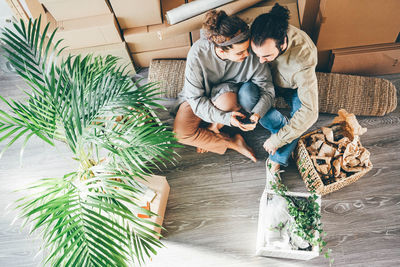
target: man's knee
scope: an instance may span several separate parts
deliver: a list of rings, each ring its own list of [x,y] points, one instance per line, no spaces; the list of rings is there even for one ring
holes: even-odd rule
[[[265,128],[269,130],[273,133],[277,132],[288,123],[287,119],[284,115],[274,108],[271,108],[260,120],[260,124]]]
[[[251,82],[245,82],[241,87],[238,92],[238,101],[239,103],[246,111],[250,112],[257,103],[259,99],[259,89],[257,85]]]

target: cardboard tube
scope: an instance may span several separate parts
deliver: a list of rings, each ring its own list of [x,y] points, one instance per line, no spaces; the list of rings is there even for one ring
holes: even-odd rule
[[[168,27],[157,32],[158,38],[161,40],[173,37],[177,35],[193,31],[197,29],[200,29],[206,17],[206,13],[204,13],[199,15],[179,23]],[[224,5],[215,10],[224,10],[228,15],[232,15],[257,3],[262,1],[260,0],[237,0],[237,1]]]
[[[171,10],[167,11],[165,16],[167,20],[168,24],[173,25],[203,13],[209,10],[226,4],[234,0],[197,0],[180,6]]]

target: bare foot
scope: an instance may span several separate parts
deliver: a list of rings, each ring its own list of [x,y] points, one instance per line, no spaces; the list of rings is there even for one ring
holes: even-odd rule
[[[257,161],[254,154],[253,150],[249,147],[247,145],[245,142],[244,138],[239,134],[236,134],[233,139],[231,144],[232,146],[230,148],[235,150],[241,154],[247,157],[253,161],[255,162]]]
[[[197,153],[207,153],[208,151],[208,150],[201,148],[197,147],[197,149],[196,147]]]
[[[221,124],[216,123],[212,123],[206,128],[209,130],[217,134],[221,133],[220,132],[219,129],[220,129],[224,126]]]
[[[273,172],[278,172],[280,169],[280,164],[274,162],[270,160],[269,163],[270,161],[271,167],[270,165],[270,170]]]

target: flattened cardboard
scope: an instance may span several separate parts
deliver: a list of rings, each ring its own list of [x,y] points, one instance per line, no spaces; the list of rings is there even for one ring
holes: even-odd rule
[[[332,60],[332,65],[331,72],[340,73],[362,75],[382,75],[387,74],[400,73],[400,43],[391,44],[375,45],[366,47],[362,47],[358,50],[354,48],[335,50],[331,51],[333,55]]]
[[[400,4],[400,0],[377,0],[373,1],[357,0],[320,0],[320,11],[317,17],[316,23],[317,29],[315,35],[318,38],[315,38],[318,50],[325,50],[349,47],[385,43],[395,42],[400,30],[400,21],[399,16]]]
[[[147,186],[156,193],[154,200],[150,202],[150,211],[154,212],[159,216],[151,216],[150,220],[155,223],[162,226],[170,190],[170,187],[165,176],[152,175],[145,177],[147,181],[137,178],[139,179],[135,179],[140,182]],[[158,227],[146,225],[146,226],[151,228],[160,234],[162,230]]]
[[[109,0],[121,28],[122,29],[126,29],[130,28],[162,23],[162,19],[161,10],[160,0]]]
[[[133,52],[132,57],[136,66],[143,67],[148,67],[152,59],[183,59],[187,57],[187,53],[189,52],[190,48],[190,46],[185,46],[183,47],[179,47],[152,51],[140,53],[134,53]]]
[[[111,14],[110,8],[106,0],[39,0],[40,4],[41,2],[46,9],[46,10],[50,12],[54,18],[58,21],[75,19],[89,17],[106,14]]]
[[[78,19],[62,21],[58,21],[57,24],[58,30],[55,36],[55,40],[64,39],[62,43],[63,46],[68,46],[69,49],[73,49],[97,46],[122,42],[122,39],[120,35],[118,26],[113,14],[103,15]]]

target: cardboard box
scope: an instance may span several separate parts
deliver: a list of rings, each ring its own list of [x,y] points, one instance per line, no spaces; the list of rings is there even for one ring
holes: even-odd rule
[[[136,66],[144,67],[148,67],[152,59],[177,59],[186,58],[188,53],[190,49],[190,46],[185,46],[183,47],[178,47],[166,49],[152,51],[140,53],[134,53],[133,52],[132,57]]]
[[[81,55],[85,56],[89,54],[92,54],[96,56],[105,56],[110,55],[115,56],[121,58],[118,62],[119,62],[120,66],[127,66],[127,72],[129,75],[133,75],[136,73],[131,58],[129,51],[125,42],[120,42],[122,43],[111,44],[99,46],[89,47],[78,49],[74,49],[64,50],[62,53],[63,58],[69,54],[74,55]]]
[[[153,175],[145,177],[147,181],[138,178],[137,181],[143,184],[148,187],[155,192],[156,195],[150,203],[150,211],[151,211],[159,215],[157,216],[153,216],[148,219],[153,222],[159,224],[157,225],[162,225],[164,218],[166,208],[169,194],[170,190],[170,187],[165,177],[156,175]],[[158,227],[147,225],[146,226],[151,228],[160,234],[161,229]]]
[[[117,23],[113,14],[106,14],[97,16],[71,20],[59,21],[57,23],[58,30],[55,36],[55,40],[64,39],[61,46],[68,46],[69,49],[98,46],[107,44],[120,43],[122,40]]]
[[[319,9],[320,0],[297,0],[298,12],[299,14],[300,28],[304,31],[311,37],[313,37],[315,23],[316,19]]]
[[[32,18],[35,19],[39,17],[40,15],[44,16],[46,12],[42,5],[39,1],[40,0],[25,0],[26,5]]]
[[[285,6],[289,9],[290,13],[290,15],[289,24],[290,24],[298,28],[300,28],[300,26],[298,14],[297,4],[296,0],[283,0],[279,1],[273,0],[266,0],[268,1],[263,1],[259,3],[254,6],[244,10],[236,14],[239,17],[249,24],[253,22],[255,18],[262,14],[267,13],[271,10],[274,5],[277,1],[280,5]]]
[[[163,19],[165,19],[165,16],[166,12],[178,7],[184,4],[185,4],[185,0],[161,0],[161,7],[162,11]],[[192,1],[187,1],[190,2]]]
[[[164,29],[169,26],[165,23],[160,24],[138,27],[127,29],[123,31],[125,41],[127,42],[130,49],[132,53],[137,53],[170,48],[186,46],[190,45],[190,37],[189,33],[186,33],[178,35],[173,38],[171,38],[164,40],[160,40],[157,35],[157,32]],[[162,0],[161,3],[163,14],[168,11],[181,5],[186,2],[183,0]]]
[[[58,21],[89,17],[106,14],[111,14],[110,8],[106,0],[38,0],[42,3],[46,10],[50,12],[54,18]]]
[[[126,29],[130,28],[162,23],[161,10],[160,0],[110,0],[110,3],[114,12],[116,16],[121,29]]]
[[[374,45],[363,47],[348,48],[332,50],[332,64],[331,72],[340,73],[362,75],[378,75],[400,73],[400,43]]]
[[[158,25],[154,25],[142,27],[128,29],[123,32],[125,40],[128,44],[130,50],[133,53],[145,52],[176,47],[189,46],[190,44],[190,37],[189,33],[186,33],[178,35],[173,38],[166,39],[164,40],[160,40],[157,35],[157,32],[168,26],[167,24],[160,24]]]
[[[200,39],[200,28],[199,30],[193,31],[191,33],[191,39],[192,45],[198,40]]]
[[[318,51],[318,62],[316,68],[317,71],[324,72],[329,72],[330,70],[330,59],[332,50],[327,50],[323,51]]]
[[[43,6],[39,1],[40,0],[25,0],[27,7],[32,18],[32,19],[36,19],[40,17],[41,15],[41,33],[49,22],[53,25],[50,26],[51,29],[55,29],[56,25],[56,21],[54,17],[48,12],[47,13]]]
[[[266,221],[267,221],[269,215],[269,209],[274,208],[269,203],[273,197],[278,195],[273,191],[269,190],[265,190],[260,200],[259,216],[258,223],[257,241],[256,246],[256,255],[261,256],[281,258],[295,259],[302,260],[309,260],[319,256],[319,247],[317,246],[313,247],[311,251],[298,250],[280,249],[275,248],[271,246],[266,245],[265,238],[265,233],[267,229]],[[299,193],[287,192],[287,195],[298,197],[307,197],[311,195],[308,193]],[[316,200],[321,208],[321,197],[319,196],[317,200]],[[317,231],[316,238],[319,236]]]
[[[400,4],[400,0],[377,0],[373,1],[357,0],[320,0],[320,11],[318,14],[316,22],[316,45],[319,50],[325,50],[366,45],[395,42],[400,30],[400,21],[399,16]]]

